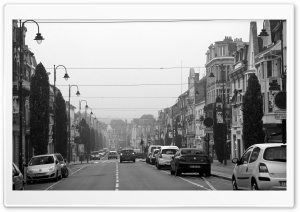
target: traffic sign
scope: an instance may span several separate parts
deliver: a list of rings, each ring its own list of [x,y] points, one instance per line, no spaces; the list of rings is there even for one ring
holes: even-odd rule
[[[204,133],[213,133],[213,129],[211,128],[204,128]]]
[[[214,122],[212,118],[210,117],[206,117],[203,122],[203,124],[207,127],[212,127],[213,126],[213,122]]]
[[[281,91],[277,93],[274,98],[274,102],[276,107],[281,110],[285,110],[286,108],[286,91]]]
[[[279,110],[275,111],[275,119],[278,120],[286,119],[286,110]]]

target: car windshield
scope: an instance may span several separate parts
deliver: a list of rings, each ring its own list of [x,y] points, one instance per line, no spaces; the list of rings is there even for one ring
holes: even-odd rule
[[[266,160],[273,161],[286,162],[286,146],[280,146],[278,147],[273,147],[267,148],[264,152],[263,158]]]
[[[109,154],[116,154],[116,152],[109,152]]]
[[[206,153],[202,150],[194,149],[184,149],[186,150],[182,150],[181,153],[182,155],[189,154],[200,154],[204,155]]]
[[[36,157],[32,158],[29,164],[29,166],[40,165],[46,164],[50,164],[54,163],[54,159],[53,156],[42,156],[40,157]]]
[[[163,149],[161,154],[173,155],[178,151],[176,149]]]

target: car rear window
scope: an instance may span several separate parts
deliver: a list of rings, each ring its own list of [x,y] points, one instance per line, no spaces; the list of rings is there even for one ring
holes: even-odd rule
[[[133,153],[135,151],[131,150],[122,150],[122,153]]]
[[[150,151],[152,152],[154,149],[161,149],[161,147],[151,147]]]
[[[29,166],[40,165],[46,164],[50,164],[54,163],[54,159],[53,156],[43,156],[41,157],[36,157],[32,158],[29,164]]]
[[[274,161],[282,162],[286,162],[286,146],[281,146],[279,147],[270,147],[265,149],[263,157],[265,160]]]
[[[100,152],[96,151],[94,151],[90,154],[98,154]]]
[[[197,150],[190,149],[186,150],[183,150],[182,149],[181,154],[185,155],[183,154],[204,154],[206,153],[202,150]]]
[[[175,155],[174,154],[178,151],[175,149],[163,149],[161,154]]]

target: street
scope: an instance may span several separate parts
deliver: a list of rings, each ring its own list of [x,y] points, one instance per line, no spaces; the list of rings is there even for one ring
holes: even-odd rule
[[[51,181],[43,181],[32,184],[28,184],[25,186],[25,190],[104,190],[128,191],[157,190],[202,190],[200,191],[209,190],[232,190],[231,181],[216,177],[211,176],[209,177],[201,176],[191,173],[183,174],[179,177],[170,174],[170,169],[165,169],[157,170],[155,166],[147,164],[142,159],[137,159],[135,163],[131,162],[126,162],[120,163],[118,159],[107,160],[107,156],[106,156],[100,160],[90,161],[88,165],[85,160],[82,164],[69,165],[68,168],[70,174],[68,178],[63,178],[57,182]]]

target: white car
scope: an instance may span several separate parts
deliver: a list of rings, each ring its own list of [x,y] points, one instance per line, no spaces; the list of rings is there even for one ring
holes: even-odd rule
[[[156,165],[157,169],[161,169],[161,167],[170,167],[170,161],[172,160],[172,156],[176,155],[174,154],[180,149],[176,146],[162,146],[158,154],[156,156]]]
[[[253,145],[248,148],[240,159],[236,158],[232,159],[232,162],[236,164],[233,171],[232,180],[233,190],[245,189],[254,190],[286,190],[286,145],[278,143],[264,143],[262,144],[257,144]]]
[[[48,180],[53,179],[57,181],[62,178],[62,174],[61,165],[56,155],[54,154],[48,154],[46,155],[37,155],[32,157],[28,165],[27,172],[27,181],[30,182],[38,181],[43,180]]]

